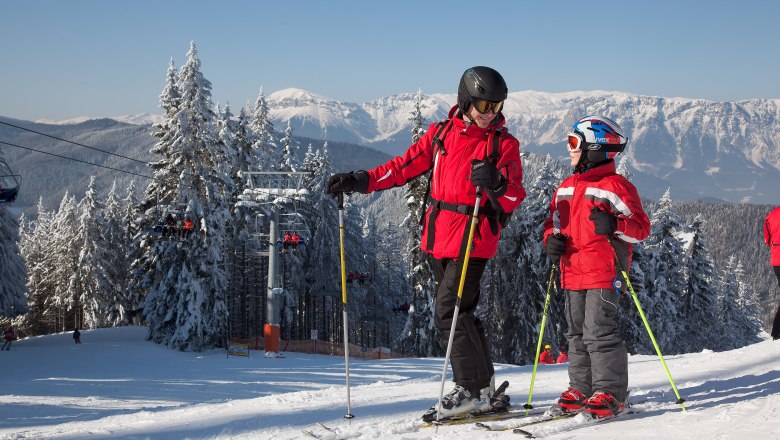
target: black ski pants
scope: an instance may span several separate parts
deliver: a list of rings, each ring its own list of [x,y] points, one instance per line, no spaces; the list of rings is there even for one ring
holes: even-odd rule
[[[778,304],[778,308],[775,316],[773,321],[773,325],[772,329],[771,334],[774,340],[780,339],[780,304]],[[778,285],[780,285],[780,266],[773,266],[774,271],[778,279]]]
[[[478,397],[481,389],[489,386],[491,378],[494,374],[494,369],[490,354],[490,349],[483,326],[475,314],[480,294],[479,283],[487,262],[485,258],[471,258],[468,263],[457,323],[452,344],[450,360],[453,372],[454,382],[469,391],[474,396]],[[436,294],[435,321],[443,345],[445,348],[448,342],[456,303],[462,268],[461,261],[452,259],[441,259],[429,258],[437,288]]]

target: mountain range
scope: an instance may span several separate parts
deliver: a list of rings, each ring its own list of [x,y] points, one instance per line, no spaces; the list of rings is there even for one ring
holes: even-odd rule
[[[566,136],[575,120],[593,114],[607,116],[619,122],[629,135],[630,143],[623,155],[643,196],[658,199],[669,186],[675,198],[724,200],[735,202],[775,203],[780,182],[780,99],[759,99],[734,102],[717,102],[699,99],[653,97],[602,91],[555,93],[525,91],[510,93],[503,110],[509,130],[520,140],[522,151],[568,158],[564,145]],[[316,138],[326,136],[330,139],[359,144],[393,155],[401,154],[410,144],[411,115],[415,104],[416,94],[407,93],[383,98],[363,104],[341,102],[298,89],[285,89],[267,96],[271,119],[278,124],[291,120],[296,134]],[[456,94],[422,95],[422,114],[428,123],[443,120],[456,100]]]
[[[628,147],[618,160],[625,160],[642,197],[657,199],[669,188],[674,199],[724,201],[743,203],[776,203],[780,174],[780,99],[757,99],[734,102],[720,102],[698,99],[656,97],[601,91],[555,93],[523,91],[510,93],[503,110],[508,128],[520,141],[522,151],[566,159],[565,138],[573,122],[583,116],[594,114],[607,116],[619,122],[631,138]],[[405,151],[410,142],[411,119],[417,93],[406,93],[382,98],[361,104],[339,101],[299,89],[290,88],[278,91],[266,97],[270,118],[279,132],[291,121],[294,132],[303,148],[310,141],[316,149],[327,138],[336,171],[371,167]],[[141,158],[149,158],[148,148],[153,142],[148,124],[160,119],[160,115],[141,115],[112,118],[121,122],[122,130],[115,128],[106,133],[105,123],[69,121],[70,125],[35,125],[60,132],[67,127],[81,139],[99,136],[86,133],[97,126],[103,144],[122,145],[124,135],[141,136],[132,143]],[[421,99],[423,116],[427,124],[444,119],[457,98],[455,94],[422,94]],[[145,124],[135,129],[132,124]]]

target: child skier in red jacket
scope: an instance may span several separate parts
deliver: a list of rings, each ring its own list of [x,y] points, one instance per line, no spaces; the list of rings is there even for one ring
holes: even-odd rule
[[[566,334],[569,347],[569,386],[551,412],[577,412],[583,410],[599,417],[617,414],[623,409],[628,385],[627,351],[618,331],[617,324],[619,294],[613,286],[620,272],[619,257],[623,268],[629,269],[632,244],[649,236],[650,224],[634,185],[616,172],[614,157],[624,149],[628,140],[620,126],[609,118],[590,116],[577,121],[568,137],[568,148],[574,173],[558,187],[551,202],[551,215],[545,223],[545,250],[553,262],[559,262],[561,285],[565,292],[565,308],[568,327]]]

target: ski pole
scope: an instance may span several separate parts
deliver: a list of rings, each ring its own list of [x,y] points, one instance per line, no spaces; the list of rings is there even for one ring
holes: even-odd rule
[[[656,340],[636,294],[631,283],[627,272],[620,258],[612,238],[609,234],[607,238],[613,250],[622,274],[631,293],[634,302],[658,356],[663,366],[668,379],[677,398],[676,404],[679,404],[684,412],[687,411],[684,404],[685,400],[680,395],[658,344]]]
[[[446,379],[446,374],[451,353],[455,330],[459,312],[471,248],[471,242],[473,238],[475,227],[478,222],[478,213],[482,196],[481,191],[481,187],[477,187],[475,204],[470,223],[467,237],[462,265],[461,274],[458,288],[455,308],[453,314],[452,321],[442,373],[442,378],[438,403],[436,420],[439,421],[441,413],[443,395]]]
[[[528,401],[523,407],[526,409],[525,416],[528,416],[529,410],[534,408],[531,404],[533,391],[538,364],[546,321],[546,317],[551,297],[551,288],[553,284],[555,270],[556,268],[556,263],[552,263],[551,268],[543,311],[539,335],[531,380]]]
[[[354,417],[351,412],[350,387],[349,364],[348,325],[347,298],[346,281],[345,256],[344,249],[344,220],[343,216],[344,210],[344,195],[342,191],[338,194],[339,226],[340,258],[341,274],[342,300],[343,332],[346,379],[347,401],[347,413],[343,418],[351,419]]]

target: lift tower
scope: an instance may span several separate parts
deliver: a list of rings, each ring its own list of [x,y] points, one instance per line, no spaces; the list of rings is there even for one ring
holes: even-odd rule
[[[279,215],[291,210],[297,211],[298,204],[305,201],[309,191],[303,187],[307,177],[313,174],[309,172],[290,172],[282,171],[276,172],[243,172],[247,185],[245,190],[239,197],[238,205],[266,212],[269,219],[268,271],[267,292],[266,322],[263,333],[264,337],[264,345],[267,357],[277,357],[279,353],[281,310],[280,300],[284,291],[279,275],[279,268],[278,251],[276,247],[276,238],[279,234]]]

